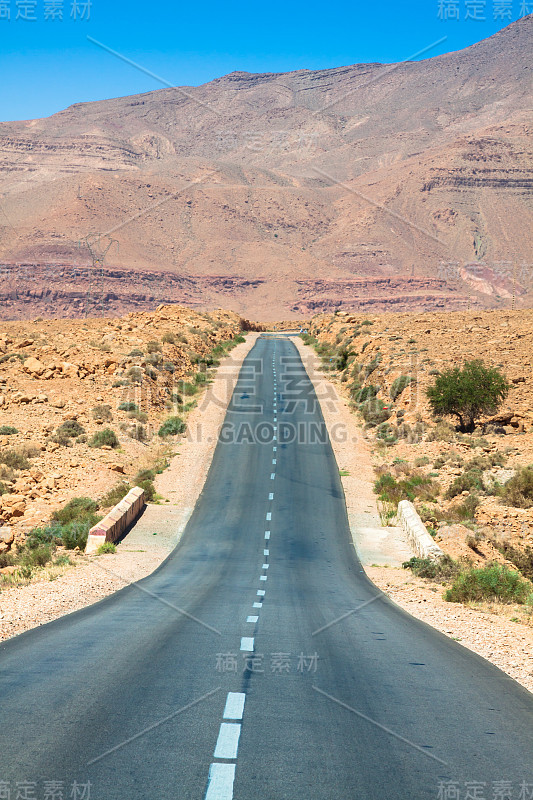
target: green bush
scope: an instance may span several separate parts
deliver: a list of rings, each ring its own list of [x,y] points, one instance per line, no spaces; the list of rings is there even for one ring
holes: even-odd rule
[[[97,548],[97,555],[110,554],[116,553],[116,545],[111,542],[105,542]]]
[[[106,404],[102,404],[94,407],[91,413],[93,419],[108,422],[112,421],[112,416],[111,407]]]
[[[140,383],[142,380],[142,372],[141,368],[137,366],[134,366],[129,368],[127,375],[128,378],[135,383]]]
[[[148,503],[154,500],[156,496],[156,492],[154,484],[151,479],[144,479],[136,481],[136,485],[143,489],[145,493],[145,499]]]
[[[73,563],[70,557],[66,554],[62,553],[55,558],[53,564],[59,566],[64,566],[69,565]]]
[[[412,472],[405,475],[405,477],[398,479],[390,473],[384,473],[374,482],[374,491],[382,502],[391,504],[396,508],[400,501],[406,499],[413,501],[418,498],[423,501],[434,501],[438,493],[438,487],[429,476],[416,472]]]
[[[12,435],[17,434],[20,432],[15,427],[7,425],[4,425],[0,426],[0,435]]]
[[[51,437],[51,441],[56,443],[61,446],[68,447],[72,447],[72,442],[69,436],[60,433],[56,433]]]
[[[509,561],[519,570],[522,575],[533,582],[533,547],[527,545],[522,549],[517,548],[505,541],[501,542],[495,541],[494,543],[497,548],[502,554]]]
[[[388,420],[391,414],[390,410],[385,405],[381,399],[374,397],[359,405],[359,410],[368,426],[370,427],[374,427]]]
[[[176,340],[176,337],[174,333],[170,332],[165,332],[162,337],[162,341],[163,343],[167,343],[174,344]]]
[[[501,496],[504,503],[511,506],[522,508],[529,508],[533,507],[533,465],[518,468],[514,476],[502,487]]]
[[[88,518],[92,520],[98,508],[98,504],[90,498],[86,497],[74,497],[61,509],[53,512],[51,519],[63,525],[76,520]],[[91,524],[95,524],[96,521]]]
[[[160,343],[154,340],[147,343],[147,350],[149,354],[155,353],[161,351],[161,347]]]
[[[178,416],[171,416],[166,419],[161,426],[158,432],[159,437],[174,436],[183,433],[186,428],[185,422]]]
[[[157,473],[155,469],[145,469],[139,471],[136,475],[134,479],[135,484],[138,485],[140,481],[145,481],[149,480],[152,481]],[[158,471],[161,472],[162,470]]]
[[[30,463],[24,452],[17,450],[8,450],[6,451],[0,452],[0,463],[5,465],[9,468],[15,470],[26,470],[30,468]]]
[[[144,355],[144,351],[140,349],[136,348],[131,351],[128,355],[128,357],[134,358],[141,357]]]
[[[379,391],[379,387],[370,384],[360,389],[354,396],[354,401],[360,404],[365,402],[376,397]]]
[[[48,544],[38,544],[33,547],[23,547],[17,557],[17,562],[23,567],[31,569],[35,567],[44,566],[51,561],[53,554],[55,551],[55,544],[52,543]]]
[[[58,524],[51,524],[31,529],[28,533],[23,546],[34,549],[44,544],[46,545],[54,543],[61,539],[61,526]]]
[[[100,499],[100,504],[102,508],[108,508],[113,507],[119,503],[127,494],[131,488],[130,483],[123,481],[113,487],[104,495]]]
[[[186,396],[192,396],[198,392],[198,386],[194,384],[187,382],[180,382],[178,387],[178,391],[182,394]]]
[[[148,419],[148,414],[145,412],[137,410],[132,412],[128,413],[128,418],[130,419],[134,419],[142,423],[146,423]]]
[[[451,499],[459,495],[464,491],[471,491],[472,489],[481,490],[483,489],[482,478],[482,474],[480,470],[476,469],[470,469],[455,478],[447,490],[445,496],[447,499]]]
[[[84,551],[87,541],[89,529],[92,527],[88,519],[79,519],[68,523],[61,528],[61,539],[65,547],[72,550],[78,548]]]
[[[163,364],[163,368],[168,372],[172,374],[175,372],[175,365],[171,362],[166,362]]]
[[[461,566],[458,562],[453,560],[449,555],[444,555],[443,557],[435,561],[428,558],[413,557],[408,561],[404,562],[401,566],[405,569],[410,569],[415,576],[430,579],[448,579],[455,576],[460,572]]]
[[[390,398],[394,401],[399,397],[404,390],[408,386],[414,381],[413,377],[408,375],[401,375],[393,381],[390,390]]]
[[[59,437],[65,437],[69,438],[76,437],[85,433],[85,429],[75,420],[66,420],[58,427],[56,432]]]
[[[438,375],[433,386],[428,387],[426,394],[429,400],[433,413],[437,415],[453,416],[458,418],[461,431],[470,433],[475,427],[476,419],[483,414],[494,414],[507,395],[510,387],[506,379],[497,369],[485,366],[481,360],[472,360],[465,363],[462,368],[457,367],[447,369]]]
[[[194,376],[194,380],[197,385],[205,384],[208,380],[208,375],[204,372],[199,372]]]
[[[118,409],[119,410],[129,412],[139,411],[138,405],[135,402],[131,401],[124,401],[119,404]]]
[[[108,446],[112,448],[115,448],[119,446],[119,441],[114,431],[108,428],[102,430],[95,433],[89,442],[89,446],[97,448],[104,446]]]
[[[470,568],[461,572],[455,577],[451,587],[445,593],[444,597],[446,601],[455,602],[479,601],[495,599],[507,603],[525,603],[532,591],[531,585],[521,577],[520,573],[504,565],[493,563],[484,567],[478,568]]]

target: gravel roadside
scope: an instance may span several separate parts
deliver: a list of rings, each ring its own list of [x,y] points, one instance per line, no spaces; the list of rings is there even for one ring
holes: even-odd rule
[[[98,601],[128,585],[147,576],[157,568],[177,544],[204,484],[215,447],[219,429],[223,421],[243,360],[254,345],[259,333],[248,333],[245,342],[237,345],[221,363],[214,379],[189,415],[187,422],[187,433],[178,444],[170,466],[155,479],[156,490],[163,498],[162,504],[148,504],[139,521],[113,554],[98,556],[72,555],[74,566],[42,570],[41,579],[24,585],[2,588],[0,592],[0,641],[46,623]]]
[[[443,600],[438,586],[429,581],[418,579],[399,565],[411,555],[399,529],[381,527],[373,485],[375,479],[370,448],[344,396],[320,369],[321,359],[297,337],[295,341],[318,397],[340,471],[354,544],[369,578],[385,593],[402,608],[491,662],[527,689],[533,692],[533,630],[527,626],[508,619],[496,613],[498,609],[487,604],[483,610]]]

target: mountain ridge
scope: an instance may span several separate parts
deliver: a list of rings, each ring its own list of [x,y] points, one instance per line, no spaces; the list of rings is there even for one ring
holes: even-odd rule
[[[457,280],[448,280],[447,303],[461,302],[465,292],[474,306],[499,307],[509,299],[500,293],[501,279],[514,280],[516,303],[529,305],[533,297],[531,247],[524,233],[531,215],[530,192],[532,184],[529,105],[530,45],[533,14],[470,47],[423,60],[262,74],[235,72],[196,87],[167,88],[121,98],[77,104],[41,120],[0,123],[0,260],[10,265],[25,262],[88,268],[92,262],[84,242],[110,230],[120,245],[109,250],[105,264],[120,270],[174,272],[205,283],[205,275],[221,276],[221,291],[206,295],[207,306],[227,298],[222,290],[224,276],[252,284],[243,311],[258,318],[302,315],[301,281],[338,283],[344,279],[442,277],[443,265],[458,262]],[[313,310],[365,301],[354,292],[313,298]],[[484,270],[483,291],[476,291],[460,272]],[[526,280],[516,281],[517,264]]]

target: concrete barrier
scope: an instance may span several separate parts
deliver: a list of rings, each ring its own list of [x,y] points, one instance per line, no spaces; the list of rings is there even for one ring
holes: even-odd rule
[[[421,558],[428,558],[435,561],[444,556],[444,553],[431,537],[412,503],[407,500],[402,500],[398,505],[397,517],[400,525],[404,532],[410,545],[417,556]]]
[[[103,542],[117,542],[124,532],[137,518],[145,505],[144,490],[139,487],[134,487],[128,493],[103,519],[90,529],[85,550],[86,555],[95,553]]]

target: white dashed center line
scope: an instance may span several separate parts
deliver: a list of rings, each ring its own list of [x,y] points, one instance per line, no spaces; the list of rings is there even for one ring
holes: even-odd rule
[[[277,452],[277,446],[273,446],[273,452]]]
[[[262,590],[260,589],[256,591],[257,596],[264,597],[266,593],[265,590]]]
[[[270,492],[272,493],[269,493],[269,500],[273,500],[274,498],[274,493]]]
[[[246,652],[253,652],[254,646],[254,637],[241,637],[240,650]]]
[[[258,620],[258,616],[253,615],[249,615],[246,620],[247,623],[256,623]]]
[[[273,480],[275,479],[275,473],[271,473],[270,479]]]
[[[228,723],[222,722],[220,728],[218,738],[214,754],[214,758],[231,759],[235,759],[237,756],[238,746],[241,729],[241,723]]]
[[[235,764],[215,763],[210,765],[207,791],[205,796],[205,800],[232,800],[233,794],[233,786],[235,774]]]
[[[261,609],[262,607],[262,603],[258,602],[254,602],[253,605],[254,608],[258,608]]]
[[[262,566],[263,569],[267,569],[269,568],[269,564],[265,563]]]
[[[266,581],[267,580],[267,576],[265,575],[266,576],[262,576],[264,575],[260,576],[260,580],[262,581]]]
[[[272,513],[271,512],[267,512],[266,516],[266,520],[269,521],[271,521],[272,517]]]
[[[275,465],[277,464],[277,459],[272,459],[272,464]]]
[[[267,540],[270,539],[270,531],[265,531],[265,537],[263,537]]]
[[[263,554],[264,552],[264,556],[268,556],[269,554],[269,549],[264,549]]]
[[[224,719],[237,720],[241,720],[243,716],[244,706],[246,697],[244,692],[228,692],[227,698],[223,716]]]

